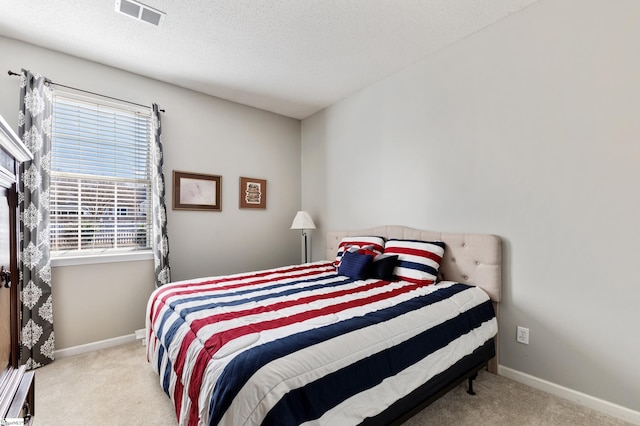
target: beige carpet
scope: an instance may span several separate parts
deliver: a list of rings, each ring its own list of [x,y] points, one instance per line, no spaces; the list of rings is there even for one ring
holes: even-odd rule
[[[139,342],[58,360],[52,364],[36,370],[35,426],[108,425],[112,426],[147,425],[151,426],[176,425],[175,415],[170,401],[160,388],[158,377],[146,362],[145,349]],[[571,403],[502,377],[482,372],[474,384],[477,396],[469,396],[464,385],[456,388],[407,422],[405,426],[439,425],[473,426],[490,425],[599,425],[626,425],[627,423]]]

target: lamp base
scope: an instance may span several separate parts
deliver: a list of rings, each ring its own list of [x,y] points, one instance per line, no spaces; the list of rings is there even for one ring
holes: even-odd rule
[[[302,230],[302,234],[304,237],[304,263],[308,263],[308,254],[307,237],[307,233]]]

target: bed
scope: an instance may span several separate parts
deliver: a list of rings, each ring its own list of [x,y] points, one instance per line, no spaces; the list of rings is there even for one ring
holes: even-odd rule
[[[473,378],[483,367],[496,372],[497,314],[501,288],[501,242],[497,236],[482,234],[439,233],[398,226],[386,226],[356,231],[326,233],[326,260],[248,273],[175,282],[157,289],[150,297],[147,310],[148,361],[159,375],[161,388],[171,397],[180,425],[287,425],[291,424],[364,425],[399,424],[460,383]]]

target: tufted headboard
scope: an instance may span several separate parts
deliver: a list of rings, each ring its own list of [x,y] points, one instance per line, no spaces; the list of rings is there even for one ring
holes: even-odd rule
[[[326,257],[329,261],[335,259],[339,242],[345,236],[380,236],[386,239],[408,239],[428,241],[440,240],[444,242],[446,246],[443,260],[440,269],[440,279],[476,285],[486,291],[495,304],[501,300],[502,253],[501,248],[501,241],[498,236],[487,234],[450,233],[437,232],[422,230],[401,226],[381,226],[363,230],[339,232],[328,232],[326,239]]]

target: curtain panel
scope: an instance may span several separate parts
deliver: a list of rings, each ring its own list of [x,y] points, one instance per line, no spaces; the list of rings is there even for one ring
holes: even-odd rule
[[[20,278],[19,287],[22,306],[21,327],[21,362],[31,369],[45,365],[54,360],[54,339],[49,246],[49,200],[52,106],[52,90],[44,77],[23,69],[20,84],[21,88],[18,135],[34,156],[33,160],[20,164],[20,179],[18,187],[18,202],[20,218]]]
[[[154,103],[152,106],[153,139],[152,154],[152,175],[153,241],[152,247],[153,247],[155,270],[156,288],[170,282],[169,249],[167,226],[166,199],[165,180],[163,172],[163,151],[161,139],[161,122],[160,113],[158,105]]]

